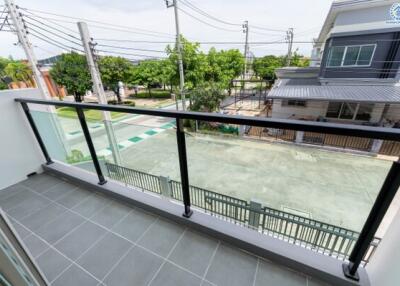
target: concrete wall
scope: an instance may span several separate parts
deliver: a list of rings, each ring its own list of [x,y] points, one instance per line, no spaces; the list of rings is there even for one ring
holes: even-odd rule
[[[390,120],[395,121],[400,120],[400,104],[395,104],[397,105],[392,105],[390,106],[388,111],[385,117]]]
[[[375,104],[372,112],[370,122],[374,122],[375,123],[380,121],[382,116],[383,111],[385,106],[385,104]]]
[[[329,102],[311,101],[307,102],[307,107],[300,107],[282,106],[282,100],[274,100],[272,108],[272,118],[280,118],[285,119],[293,117],[297,118],[306,117],[308,118],[311,117],[325,116]]]
[[[393,220],[388,229],[374,255],[369,263],[366,268],[372,286],[388,286],[399,285],[400,281],[400,249],[399,245],[400,237],[400,210],[396,216]]]
[[[22,89],[18,90],[12,90],[0,91],[0,168],[0,190],[25,179],[27,174],[41,170],[41,165],[44,161],[44,159],[20,105],[13,101],[15,97],[29,97],[40,98],[40,92],[36,89]]]

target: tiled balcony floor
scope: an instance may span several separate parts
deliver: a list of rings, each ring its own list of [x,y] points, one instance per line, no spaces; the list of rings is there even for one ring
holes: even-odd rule
[[[0,206],[9,216],[15,228],[51,284],[52,285],[106,285],[113,286],[136,285],[161,285],[165,286],[194,285],[202,286],[219,285],[223,286],[248,285],[265,286],[272,285],[283,286],[302,285],[307,286],[326,285],[302,274],[290,270],[249,254],[227,244],[151,214],[145,211],[114,200],[98,193],[90,192],[70,183],[45,174],[36,175],[25,181],[0,191]]]

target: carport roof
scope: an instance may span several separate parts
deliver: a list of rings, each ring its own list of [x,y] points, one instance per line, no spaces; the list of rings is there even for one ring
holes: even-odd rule
[[[395,104],[396,103],[400,103],[400,86],[376,85],[377,84],[366,85],[321,85],[317,80],[309,79],[279,79],[269,93],[267,97],[273,99],[317,100],[320,101],[345,101],[362,102]]]

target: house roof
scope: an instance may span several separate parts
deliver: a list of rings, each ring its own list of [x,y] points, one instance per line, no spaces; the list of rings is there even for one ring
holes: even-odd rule
[[[318,101],[342,101],[365,102],[375,103],[400,104],[400,86],[386,85],[321,85],[317,80],[309,79],[281,79],[276,82],[274,86],[267,96],[268,98],[275,99],[317,100]]]

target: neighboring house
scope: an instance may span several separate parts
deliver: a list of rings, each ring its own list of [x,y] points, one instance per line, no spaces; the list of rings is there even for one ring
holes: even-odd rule
[[[52,97],[64,97],[68,95],[67,92],[64,87],[61,87],[57,85],[51,76],[49,71],[55,62],[59,59],[60,55],[56,56],[54,56],[49,58],[43,59],[38,61],[39,69],[42,74],[48,89],[51,96]]]
[[[397,1],[377,0],[342,0],[334,1],[319,36],[315,42],[312,58],[311,67],[305,68],[280,68],[276,72],[278,78],[268,96],[273,100],[271,117],[313,120],[323,120],[347,123],[374,124],[394,123],[400,119],[400,11],[400,5]]]

